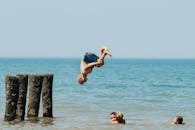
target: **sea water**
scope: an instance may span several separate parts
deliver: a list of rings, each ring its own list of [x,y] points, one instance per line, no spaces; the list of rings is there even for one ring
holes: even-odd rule
[[[111,130],[115,129],[124,130],[175,130],[179,129],[188,130],[195,130],[195,60],[185,59],[187,60],[177,59],[119,59],[109,58],[105,60],[104,66],[99,68],[95,67],[92,72],[88,77],[88,81],[83,85],[81,85],[76,82],[76,78],[80,71],[80,59],[46,58],[0,58],[0,124],[0,129],[7,130],[23,129],[36,130],[40,129],[59,130]],[[54,117],[50,123],[43,123],[42,114],[42,104],[40,103],[39,117],[40,119],[37,123],[29,122],[27,117],[25,117],[25,121],[17,123],[4,122],[5,106],[5,79],[6,75],[27,74],[44,74],[46,73],[50,73],[54,75],[53,84],[53,115]],[[114,111],[122,111],[126,120],[126,125],[116,125],[110,123],[109,114]],[[181,115],[184,119],[185,125],[177,126],[172,125],[171,122],[175,115]],[[27,97],[27,101],[26,108],[28,105],[28,94]]]

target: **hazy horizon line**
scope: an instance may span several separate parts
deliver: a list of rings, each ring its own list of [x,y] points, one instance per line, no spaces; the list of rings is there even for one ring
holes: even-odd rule
[[[49,57],[39,56],[41,57],[31,56],[22,57],[18,56],[17,57],[9,56],[3,56],[5,57],[0,57],[1,59],[5,58],[10,59],[81,59],[82,57],[83,56],[79,57]],[[106,59],[181,59],[186,60],[184,59],[189,60],[187,59],[191,60],[195,60],[195,58],[193,57],[109,57]]]

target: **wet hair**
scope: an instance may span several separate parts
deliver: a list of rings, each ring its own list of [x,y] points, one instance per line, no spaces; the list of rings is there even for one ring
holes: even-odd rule
[[[115,112],[111,112],[110,115],[116,115],[118,113]]]
[[[125,124],[126,123],[122,112],[118,112],[117,111],[116,116],[118,123]]]
[[[183,124],[183,117],[181,116],[175,116],[176,120],[174,123],[177,124]]]

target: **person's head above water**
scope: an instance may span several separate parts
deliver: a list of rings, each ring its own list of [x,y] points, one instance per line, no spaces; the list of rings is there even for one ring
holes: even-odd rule
[[[181,116],[177,116],[179,115],[175,116],[173,120],[172,119],[172,124],[176,124],[174,125],[180,124],[184,124],[183,121],[183,117]]]
[[[118,123],[125,124],[125,120],[122,112],[118,112],[117,111],[116,116]]]
[[[122,112],[111,112],[110,115],[111,123],[116,124],[125,124],[125,120]]]
[[[116,115],[118,113],[114,112],[111,112],[110,115],[111,123],[117,124],[118,123]]]

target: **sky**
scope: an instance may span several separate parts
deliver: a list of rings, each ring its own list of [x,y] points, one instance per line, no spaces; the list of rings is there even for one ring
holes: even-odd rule
[[[0,3],[0,57],[50,57],[71,58],[83,56],[85,52],[90,51],[99,54],[99,48],[104,45],[109,47],[114,58],[195,58],[195,0],[30,0],[32,1],[24,0],[2,0]]]

